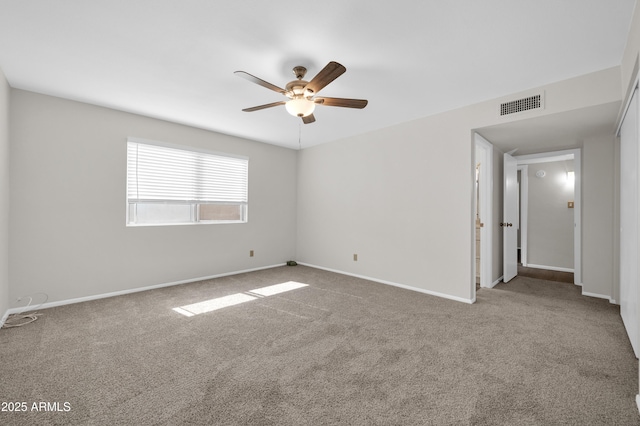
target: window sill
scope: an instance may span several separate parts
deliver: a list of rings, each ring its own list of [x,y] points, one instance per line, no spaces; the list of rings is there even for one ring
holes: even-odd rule
[[[248,221],[203,221],[199,222],[195,222],[175,223],[157,223],[139,224],[135,224],[127,223],[125,227],[151,227],[180,226],[203,225],[213,225],[236,224],[241,224],[248,223]]]

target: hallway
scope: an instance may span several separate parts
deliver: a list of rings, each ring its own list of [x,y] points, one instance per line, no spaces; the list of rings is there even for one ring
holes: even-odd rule
[[[549,270],[534,268],[525,267],[518,263],[518,275],[521,276],[559,282],[568,283],[574,283],[574,274],[570,272],[566,272]]]

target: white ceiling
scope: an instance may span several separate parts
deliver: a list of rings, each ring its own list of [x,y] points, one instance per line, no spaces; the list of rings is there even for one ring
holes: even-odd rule
[[[13,87],[119,109],[292,148],[305,147],[354,135],[606,68],[619,65],[636,0],[437,0],[351,1],[218,0],[0,0],[0,67]],[[240,109],[282,100],[283,96],[233,75],[236,70],[246,71],[281,87],[294,78],[291,68],[297,64],[308,67],[307,81],[332,59],[345,65],[348,71],[320,92],[325,96],[369,99],[369,105],[363,110],[317,106],[315,123],[304,125],[280,107],[245,114]]]

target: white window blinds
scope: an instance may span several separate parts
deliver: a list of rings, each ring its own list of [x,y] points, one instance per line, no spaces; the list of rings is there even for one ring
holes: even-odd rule
[[[248,159],[239,158],[154,145],[132,141],[128,141],[127,150],[127,198],[129,203],[177,202],[184,203],[246,204],[248,200]]]

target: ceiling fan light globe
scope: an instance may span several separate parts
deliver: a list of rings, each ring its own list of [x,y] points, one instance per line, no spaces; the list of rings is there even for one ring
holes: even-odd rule
[[[287,111],[292,115],[298,117],[304,117],[308,116],[314,112],[315,107],[315,103],[305,98],[301,97],[292,99],[286,102],[285,106]]]

